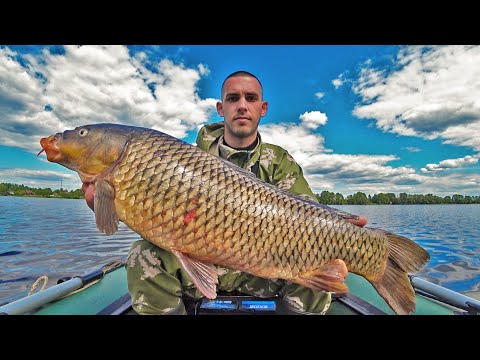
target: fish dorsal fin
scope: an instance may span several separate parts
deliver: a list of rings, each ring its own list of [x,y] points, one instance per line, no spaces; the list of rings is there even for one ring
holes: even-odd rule
[[[114,189],[108,182],[103,179],[99,179],[95,184],[94,207],[97,229],[107,235],[114,234],[118,229],[118,225],[119,221],[114,202]]]
[[[190,276],[193,282],[200,292],[208,298],[213,299],[217,297],[216,288],[216,284],[218,284],[218,274],[216,269],[214,265],[202,262],[194,259],[176,250],[172,250],[172,252],[177,258],[185,270]]]
[[[344,261],[340,259],[337,259],[332,262],[328,263],[317,269],[304,273],[299,276],[300,284],[313,289],[337,293],[344,293],[348,291],[348,289],[345,283],[345,279],[348,274],[348,270]]]

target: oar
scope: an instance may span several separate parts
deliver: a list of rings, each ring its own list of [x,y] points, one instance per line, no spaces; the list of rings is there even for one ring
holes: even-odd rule
[[[457,292],[451,290],[436,284],[430,282],[419,277],[411,275],[410,277],[411,283],[414,289],[422,291],[428,295],[432,295],[435,299],[458,308],[466,310],[469,312],[475,312],[480,313],[480,301]]]

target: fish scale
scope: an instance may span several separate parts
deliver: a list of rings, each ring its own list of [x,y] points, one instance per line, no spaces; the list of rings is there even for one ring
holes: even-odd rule
[[[192,152],[192,147],[163,135],[146,132],[133,140],[127,147],[123,158],[111,175],[115,191],[119,195],[116,201],[120,219],[150,241],[164,248],[174,247],[176,250],[194,254],[201,249],[206,249],[203,259],[226,266],[236,266],[232,261],[238,257],[226,256],[216,251],[225,243],[232,244],[223,251],[232,251],[235,241],[239,244],[240,257],[245,257],[250,271],[273,277],[279,276],[278,266],[287,266],[292,279],[300,273],[311,271],[343,255],[353,271],[367,271],[372,268],[378,271],[386,249],[377,254],[378,261],[369,261],[367,270],[361,265],[362,256],[349,254],[347,240],[343,254],[333,241],[339,236],[348,236],[356,240],[355,234],[360,230],[348,223],[342,224],[341,229],[349,232],[344,234],[334,233],[331,213],[315,207],[283,192],[278,195],[278,189],[254,180],[249,175],[236,171],[220,160],[206,156],[199,150]],[[191,224],[185,225],[183,220],[186,212],[196,209],[196,215]],[[260,216],[261,222],[252,233],[258,236],[247,236],[253,231],[247,225],[253,223],[252,216]],[[271,248],[269,261],[263,262],[257,257],[260,249],[266,255]],[[204,195],[201,202],[193,205],[194,199],[199,199],[199,194]],[[270,203],[278,212],[265,209]],[[230,216],[225,217],[225,207],[230,211]],[[126,199],[135,197],[134,205]],[[325,246],[315,247],[315,242],[321,243]],[[155,193],[154,199],[147,195]],[[159,204],[163,204],[161,213]]]

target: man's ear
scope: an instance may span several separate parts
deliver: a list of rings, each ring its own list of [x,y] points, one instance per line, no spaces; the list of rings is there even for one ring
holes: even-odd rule
[[[262,117],[266,115],[268,108],[268,103],[267,101],[263,101],[262,105],[262,109],[261,114]],[[218,108],[218,103],[217,105],[217,110]]]
[[[222,102],[217,102],[216,105],[217,112],[219,116],[223,117],[224,116],[223,111],[223,106]]]

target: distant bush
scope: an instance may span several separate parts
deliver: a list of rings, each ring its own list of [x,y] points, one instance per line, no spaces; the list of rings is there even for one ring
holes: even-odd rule
[[[465,196],[457,194],[450,196],[441,197],[431,194],[413,194],[399,193],[398,196],[393,193],[381,193],[373,195],[373,196],[360,192],[344,197],[344,195],[327,191],[323,191],[319,194],[315,194],[319,202],[326,205],[358,205],[381,204],[398,204],[402,205],[411,204],[480,204],[480,196]]]
[[[31,188],[22,184],[21,185],[9,183],[0,183],[0,195],[5,196],[28,196],[49,197],[66,198],[81,199],[85,198],[83,192],[79,189],[68,191],[64,189],[59,189],[53,190],[53,192],[51,188]]]

